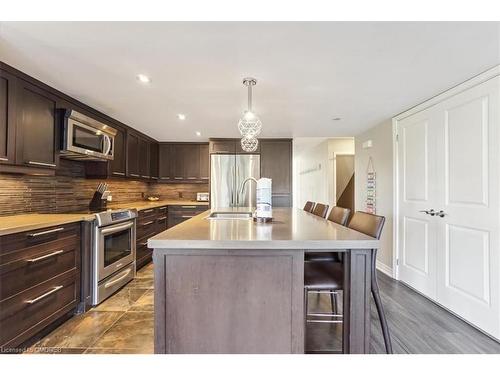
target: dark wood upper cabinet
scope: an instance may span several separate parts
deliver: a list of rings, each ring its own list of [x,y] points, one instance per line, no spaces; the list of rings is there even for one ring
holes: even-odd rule
[[[209,151],[212,155],[213,153],[218,154],[260,154],[260,141],[256,150],[250,153],[243,150],[241,146],[241,139],[235,138],[230,138],[228,139],[211,139],[209,143]]]
[[[126,176],[126,132],[123,130],[114,128],[117,130],[114,141],[114,151],[113,160],[109,162],[109,168],[111,176],[117,177]]]
[[[181,147],[184,167],[184,173],[185,180],[191,181],[200,180],[200,149],[199,145],[195,144],[186,144]]]
[[[276,140],[268,139],[266,140],[261,140],[261,149],[260,153],[261,157],[261,177],[267,177],[272,179],[272,193],[274,206],[292,206],[292,140]]]
[[[173,175],[173,181],[183,181],[186,179],[184,174],[185,170],[185,151],[184,144],[172,144],[171,147],[170,157],[171,163],[171,172]]]
[[[200,167],[199,165],[200,171],[200,179],[203,180],[208,181],[209,177],[210,159],[209,149],[209,145],[207,144],[203,144],[199,146]]]
[[[170,159],[171,145],[169,144],[159,144],[159,180],[165,182],[170,182],[173,178],[171,171],[171,157]]]
[[[15,108],[15,78],[6,72],[0,70],[0,163],[9,163],[11,164],[15,162],[15,117],[16,113]]]
[[[55,168],[57,165],[56,148],[56,98],[51,94],[23,80],[18,80],[17,88],[16,115],[16,163],[30,166],[46,168]]]
[[[147,139],[139,138],[139,174],[142,178],[146,179],[150,179],[150,143]]]
[[[136,133],[129,132],[127,135],[127,176],[135,178],[140,178],[139,165],[139,137]]]
[[[151,179],[156,180],[160,179],[159,178],[159,144],[156,142],[152,142],[150,145],[150,173]]]

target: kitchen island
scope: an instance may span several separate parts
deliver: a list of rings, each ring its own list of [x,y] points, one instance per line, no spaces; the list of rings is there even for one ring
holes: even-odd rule
[[[243,215],[246,209],[224,210],[225,214],[215,214],[208,211],[149,239],[148,246],[154,249],[155,305],[155,353],[304,353],[304,253],[309,252],[344,252],[343,331],[343,353],[368,353],[370,338],[370,280],[372,249],[379,247],[379,240],[294,208],[275,208],[273,223],[258,224]]]

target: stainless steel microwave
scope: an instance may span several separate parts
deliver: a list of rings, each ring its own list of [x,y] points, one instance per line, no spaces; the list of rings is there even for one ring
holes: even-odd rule
[[[70,159],[103,160],[113,160],[114,150],[114,139],[117,131],[108,125],[102,123],[90,117],[73,110],[61,110],[60,114],[62,118],[62,135],[61,156]]]

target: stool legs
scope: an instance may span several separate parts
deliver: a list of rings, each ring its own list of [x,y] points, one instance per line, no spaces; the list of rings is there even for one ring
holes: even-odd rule
[[[391,340],[389,330],[386,319],[380,296],[376,270],[376,254],[377,250],[374,248],[373,252],[371,268],[371,290],[375,303],[379,317],[381,325],[386,351],[387,354],[393,354],[393,352]]]

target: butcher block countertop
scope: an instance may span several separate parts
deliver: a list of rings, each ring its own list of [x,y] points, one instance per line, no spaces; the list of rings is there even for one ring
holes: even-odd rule
[[[153,237],[148,240],[148,247],[156,250],[169,249],[279,249],[288,250],[292,249],[325,251],[337,249],[373,249],[379,247],[379,241],[366,235],[296,208],[273,208],[274,221],[270,223],[256,223],[251,219],[207,219],[210,211],[205,212]],[[233,209],[220,209],[216,211],[228,212]]]
[[[81,213],[79,214],[24,214],[0,217],[0,236],[21,232],[40,229],[52,226],[60,225],[82,221],[92,221],[96,217],[92,214],[87,214]]]

